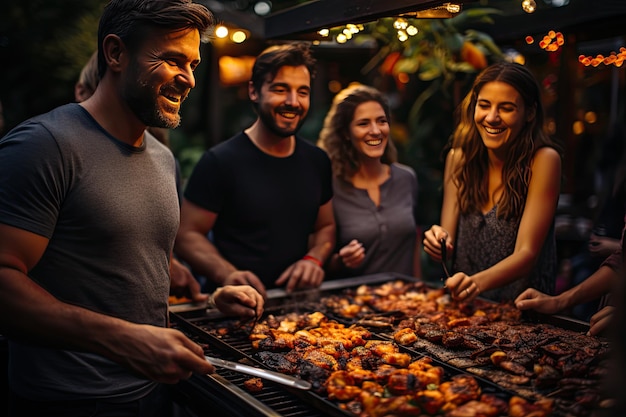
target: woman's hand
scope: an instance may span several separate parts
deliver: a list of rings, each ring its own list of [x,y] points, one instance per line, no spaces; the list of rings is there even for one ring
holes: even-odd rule
[[[365,258],[365,250],[361,242],[355,239],[354,239],[343,247],[340,250],[338,254],[340,259],[344,266],[351,268],[358,268],[363,262]]]
[[[445,285],[448,288],[453,299],[460,301],[467,302],[472,300],[478,296],[481,292],[481,290],[477,283],[469,276],[464,273],[459,272],[446,280]]]
[[[442,260],[441,240],[445,238],[446,244],[446,252],[451,254],[454,249],[454,245],[449,236],[449,233],[445,229],[438,225],[434,225],[424,233],[423,245],[425,251],[434,261],[441,262]]]

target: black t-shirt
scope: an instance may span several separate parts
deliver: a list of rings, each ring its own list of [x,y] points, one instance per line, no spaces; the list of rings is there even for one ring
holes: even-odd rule
[[[275,287],[274,282],[288,266],[304,256],[308,249],[308,239],[314,228],[320,206],[332,198],[331,165],[325,151],[297,137],[293,154],[288,157],[280,158],[266,154],[254,145],[244,132],[206,151],[194,169],[185,190],[185,197],[193,203],[218,214],[212,233],[213,242],[224,257],[239,269],[253,271],[268,288]]]

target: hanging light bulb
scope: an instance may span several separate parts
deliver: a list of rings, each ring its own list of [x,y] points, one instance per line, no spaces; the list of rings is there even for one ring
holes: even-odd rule
[[[401,42],[403,42],[407,40],[409,36],[407,34],[404,30],[398,30],[397,33],[398,40]]]
[[[408,25],[408,21],[406,19],[402,18],[397,18],[394,22],[393,24],[394,28],[398,30],[402,30],[406,29]]]
[[[522,3],[522,8],[525,12],[530,13],[536,12],[535,11],[537,6],[535,0],[523,0]]]

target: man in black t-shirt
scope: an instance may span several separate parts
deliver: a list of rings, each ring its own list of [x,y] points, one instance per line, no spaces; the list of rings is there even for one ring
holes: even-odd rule
[[[216,284],[250,284],[263,294],[266,288],[285,285],[287,291],[302,288],[318,287],[324,279],[323,265],[334,247],[335,227],[331,200],[332,190],[330,162],[325,152],[295,135],[306,117],[310,104],[311,79],[314,74],[314,62],[307,44],[298,43],[270,47],[257,56],[248,90],[250,99],[258,115],[254,124],[237,135],[207,151],[194,169],[184,194],[179,232],[176,241],[175,251],[197,274],[206,276]],[[211,242],[207,237],[210,232],[212,236]]]

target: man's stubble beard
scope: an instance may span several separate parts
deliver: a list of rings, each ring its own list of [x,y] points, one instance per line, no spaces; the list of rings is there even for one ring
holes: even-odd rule
[[[144,125],[155,127],[173,129],[179,126],[181,121],[180,111],[180,107],[187,96],[181,97],[181,101],[177,109],[172,109],[171,114],[176,114],[173,118],[167,116],[165,112],[159,107],[158,102],[159,93],[155,93],[152,87],[140,78],[138,74],[130,74],[129,79],[134,79],[135,81],[131,83],[127,83],[122,93],[128,105],[137,117]]]
[[[277,125],[276,121],[271,112],[265,110],[260,106],[258,106],[257,109],[258,116],[265,127],[278,137],[285,138],[291,137],[297,133],[303,124],[306,118],[307,114],[301,115],[298,123],[294,129],[290,129],[288,130],[281,128]]]

